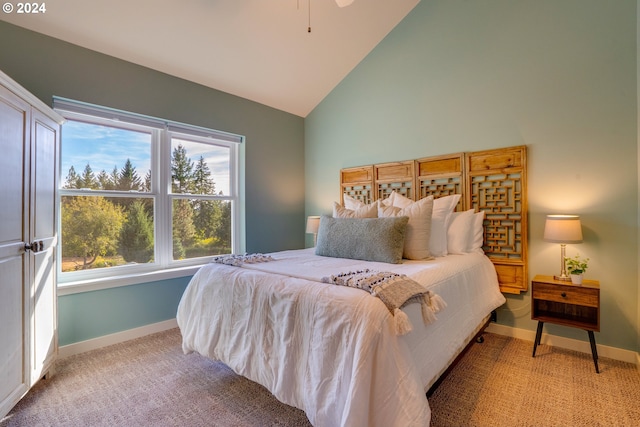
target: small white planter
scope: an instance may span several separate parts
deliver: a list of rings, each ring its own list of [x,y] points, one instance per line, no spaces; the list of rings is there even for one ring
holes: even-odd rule
[[[570,274],[572,283],[577,285],[581,285],[583,280],[583,274]]]

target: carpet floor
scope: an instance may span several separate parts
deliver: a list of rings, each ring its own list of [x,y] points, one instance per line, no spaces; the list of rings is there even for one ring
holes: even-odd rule
[[[185,355],[181,351],[179,330],[167,331],[59,360],[54,378],[40,381],[0,423],[0,427],[19,426],[220,426],[310,426],[302,411],[280,403],[263,387],[236,375],[224,365],[195,354]],[[601,373],[596,375],[590,355],[540,345],[535,359],[531,357],[532,343],[492,334],[485,334],[485,343],[473,345],[429,399],[432,410],[432,426],[640,426],[640,374],[634,365],[604,358],[599,361]]]

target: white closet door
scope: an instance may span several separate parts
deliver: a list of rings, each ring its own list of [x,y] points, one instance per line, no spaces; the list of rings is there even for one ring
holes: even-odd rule
[[[39,246],[31,251],[29,256],[33,257],[31,277],[34,279],[32,283],[32,314],[31,334],[32,338],[31,361],[32,371],[30,384],[35,384],[46,372],[57,353],[56,301],[55,276],[56,220],[57,155],[58,151],[58,124],[35,109],[32,114],[31,177],[31,232],[30,241]]]
[[[29,383],[28,373],[29,331],[28,326],[29,298],[24,287],[28,266],[28,258],[24,256],[24,243],[29,238],[25,234],[27,218],[27,200],[22,189],[29,187],[25,180],[30,166],[26,162],[29,156],[28,138],[29,126],[24,124],[29,122],[30,106],[4,88],[0,87],[0,171],[2,178],[0,185],[0,416],[4,415],[28,389]]]

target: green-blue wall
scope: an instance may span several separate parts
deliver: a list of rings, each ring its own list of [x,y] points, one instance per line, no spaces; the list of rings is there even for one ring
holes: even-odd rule
[[[175,318],[177,306],[184,290],[191,276],[187,277],[113,288],[103,290],[60,296],[58,301],[59,337],[59,345],[63,346],[69,344],[119,332]]]
[[[266,252],[304,247],[304,119],[272,108],[48,37],[0,21],[0,69],[50,106],[54,95],[239,134],[246,136],[245,161],[245,198],[246,250],[250,252]],[[59,297],[59,344],[64,345],[173,318],[180,298],[189,277]]]
[[[270,108],[0,22],[0,68],[48,104],[57,95],[241,134],[247,137],[246,183],[247,225],[247,250],[263,252],[300,247],[304,244],[304,215],[330,212],[331,203],[339,197],[338,171],[342,167],[523,144],[529,147],[530,274],[556,272],[560,248],[541,239],[546,213],[574,213],[582,215],[585,243],[567,248],[592,258],[588,277],[600,279],[602,288],[602,332],[596,336],[599,343],[631,350],[639,350],[638,233],[638,177],[636,69],[636,0],[423,0],[305,120]],[[60,342],[64,345],[172,318],[188,278],[184,278],[64,296],[59,298]],[[499,312],[499,323],[532,330],[528,294],[508,297],[507,307]],[[584,332],[550,327],[553,334],[583,339]]]
[[[636,67],[636,0],[424,0],[341,82],[305,120],[306,215],[329,213],[333,202],[339,198],[339,169],[344,167],[517,145],[528,146],[530,243],[529,250],[529,275],[558,273],[560,246],[542,241],[545,214],[553,213],[581,214],[585,243],[567,247],[569,256],[577,252],[592,259],[586,276],[601,281],[601,333],[597,334],[597,343],[637,351],[639,347],[638,302],[638,186]],[[530,318],[530,294],[509,297],[506,306],[498,312],[499,323],[533,331],[535,324]],[[587,339],[583,331],[549,325],[550,333],[580,339]]]

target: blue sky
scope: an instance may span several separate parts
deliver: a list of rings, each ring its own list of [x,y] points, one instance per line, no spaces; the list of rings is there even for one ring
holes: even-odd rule
[[[88,163],[96,175],[103,170],[110,174],[115,165],[119,170],[123,167],[127,159],[131,160],[141,178],[145,176],[150,167],[151,151],[151,135],[143,133],[74,121],[68,121],[63,125],[62,138],[61,171],[62,179],[65,179],[72,164],[78,174],[83,172]]]
[[[174,138],[172,141],[172,151],[180,144],[184,146],[189,157],[192,160],[195,167],[201,156],[203,157],[208,167],[215,185],[215,192],[218,193],[221,191],[226,195],[230,195],[229,184],[229,157],[230,153],[228,148],[224,147],[192,142]]]
[[[61,179],[64,183],[71,165],[80,176],[88,163],[96,176],[104,169],[109,175],[115,167],[122,169],[127,159],[131,161],[141,179],[145,177],[150,168],[151,160],[151,135],[146,133],[68,120],[63,126],[62,134]],[[211,172],[216,186],[216,193],[222,190],[225,194],[229,194],[229,150],[225,147],[194,143],[182,140],[174,139],[172,143],[172,150],[181,143],[186,149],[187,153],[194,165],[202,155]]]

